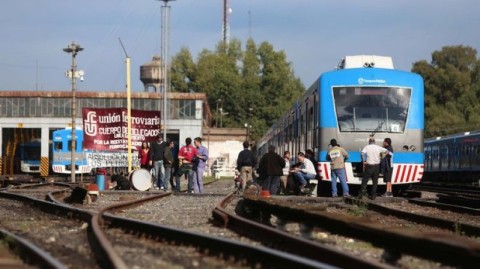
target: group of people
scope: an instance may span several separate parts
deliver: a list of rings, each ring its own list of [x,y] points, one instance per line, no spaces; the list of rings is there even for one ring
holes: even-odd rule
[[[288,177],[292,178],[298,193],[306,193],[306,187],[311,179],[321,179],[315,168],[316,162],[313,151],[309,149],[306,153],[300,152],[297,155],[298,164],[291,164],[291,155],[289,151],[285,151],[282,157],[275,152],[275,146],[269,146],[266,154],[262,156],[258,164],[259,183],[263,190],[267,190],[272,194],[287,193],[287,187]],[[379,174],[382,173],[386,187],[385,197],[393,197],[391,179],[393,170],[392,163],[393,150],[392,146],[392,142],[390,138],[385,138],[383,142],[383,147],[375,144],[375,139],[370,136],[368,145],[363,148],[361,152],[363,165],[363,174],[359,197],[361,198],[367,195],[367,183],[372,178],[372,187],[371,198],[375,200],[376,196]],[[331,139],[326,158],[331,164],[331,197],[338,197],[337,180],[340,181],[343,197],[349,197],[350,193],[347,181],[347,175],[345,167],[345,162],[349,157],[348,152],[337,143],[336,139]],[[244,190],[247,182],[253,180],[253,171],[257,163],[254,155],[249,149],[249,143],[244,141],[243,145],[244,149],[239,154],[237,160],[237,170],[240,172],[242,191]]]
[[[288,176],[292,175],[298,185],[299,192],[304,193],[305,187],[311,179],[319,178],[314,165],[318,162],[314,158],[313,150],[307,150],[307,154],[300,152],[297,156],[299,161],[296,165],[291,165],[291,156],[289,151],[285,151],[283,157],[277,154],[274,146],[270,145],[266,154],[262,156],[258,164],[259,182],[263,190],[268,190],[270,194],[287,193],[287,188]],[[244,191],[248,182],[253,181],[254,169],[257,164],[256,158],[249,148],[249,144],[247,140],[243,144],[244,149],[239,154],[237,160],[237,169],[240,173],[241,183],[241,191]]]
[[[202,145],[202,140],[199,136],[195,138],[192,146],[192,140],[189,136],[185,141],[185,145],[179,149],[177,159],[175,159],[173,153],[175,145],[173,140],[169,139],[163,141],[162,135],[158,134],[155,142],[149,144],[143,141],[142,148],[139,152],[139,157],[141,168],[152,170],[152,178],[153,176],[152,188],[167,191],[169,190],[169,182],[172,185],[171,190],[181,192],[181,178],[186,176],[188,181],[187,188],[188,193],[203,193],[203,176],[208,158],[208,149]]]

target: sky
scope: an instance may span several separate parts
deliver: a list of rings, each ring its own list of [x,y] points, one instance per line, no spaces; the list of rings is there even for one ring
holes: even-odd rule
[[[477,0],[341,0],[332,1],[320,0],[230,0],[230,37],[239,39],[243,44],[251,36],[257,44],[266,41],[273,45],[275,50],[283,50],[295,73],[308,88],[321,73],[332,70],[344,56],[365,54],[391,56],[396,69],[410,70],[414,62],[421,60],[431,61],[431,53],[445,46],[464,45],[480,50],[480,37],[478,29],[480,22],[480,5]],[[78,91],[124,91],[126,82],[125,55],[120,44],[120,38],[131,60],[132,92],[143,92],[143,85],[139,78],[140,66],[150,61],[153,55],[160,55],[161,33],[161,2],[154,0],[3,0],[0,12],[0,91],[26,90],[51,91],[71,91],[71,82],[64,74],[71,66],[72,56],[62,50],[73,41],[84,48],[77,56],[78,69],[85,71],[84,81],[78,83]],[[222,12],[223,0],[177,0],[170,2],[170,56],[174,55],[183,47],[188,47],[195,59],[203,49],[213,50],[222,37]]]

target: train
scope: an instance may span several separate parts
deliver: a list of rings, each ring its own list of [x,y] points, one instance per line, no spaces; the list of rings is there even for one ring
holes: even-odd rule
[[[52,133],[52,159],[51,163],[52,169],[54,173],[65,174],[71,174],[72,164],[71,157],[72,159],[72,150],[71,146],[72,136],[72,128],[66,129],[57,130]],[[75,174],[86,174],[91,173],[92,169],[88,164],[86,156],[87,153],[83,150],[83,130],[77,128],[75,132],[76,140],[76,148],[74,154],[75,162],[74,166]]]
[[[363,173],[361,151],[371,135],[380,146],[384,138],[391,138],[394,151],[392,185],[403,185],[421,182],[424,169],[424,85],[422,77],[415,73],[394,69],[392,57],[371,55],[356,55],[343,58],[334,70],[323,73],[292,106],[267,132],[257,143],[257,153],[260,157],[266,152],[269,145],[275,146],[276,152],[281,154],[288,149],[293,155],[312,148],[318,161],[317,170],[323,181],[331,182],[330,163],[326,158],[330,140],[335,139],[349,154],[346,164],[347,183],[360,186]],[[382,179],[378,184],[384,184]]]
[[[76,129],[76,149],[74,154],[75,162],[75,174],[88,174],[93,173],[95,168],[108,168],[110,173],[122,174],[127,174],[128,160],[127,152],[123,151],[90,150],[84,148],[84,133],[82,129]],[[57,130],[52,133],[52,158],[51,165],[53,173],[66,174],[71,174],[71,159],[72,153],[71,148],[72,132],[71,128],[67,129]],[[132,149],[132,167],[136,168],[140,167],[137,149]]]
[[[424,144],[425,150],[425,178],[429,180],[452,181],[469,183],[480,180],[480,131],[467,132],[449,135],[444,137],[437,137],[426,139]]]
[[[41,151],[41,139],[33,139],[33,140],[22,143],[19,144],[18,149],[16,156],[19,156],[20,162],[20,171],[23,173],[36,174],[40,174]]]

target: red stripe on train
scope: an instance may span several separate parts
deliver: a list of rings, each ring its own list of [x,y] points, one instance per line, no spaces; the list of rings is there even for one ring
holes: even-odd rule
[[[407,166],[405,165],[402,166],[402,171],[400,179],[400,182],[403,183],[404,179],[405,172],[407,168]]]
[[[407,181],[405,182],[410,182],[410,177],[412,170],[412,165],[408,165],[408,171],[407,176],[405,180]]]
[[[398,183],[399,182],[399,178],[401,171],[402,165],[397,165],[397,171],[396,171],[394,183]]]
[[[325,174],[325,179],[330,180],[329,170],[327,165],[325,162],[324,166]]]
[[[414,171],[412,177],[413,178],[412,181],[418,181],[417,173],[418,167],[418,165],[415,165],[414,167]]]

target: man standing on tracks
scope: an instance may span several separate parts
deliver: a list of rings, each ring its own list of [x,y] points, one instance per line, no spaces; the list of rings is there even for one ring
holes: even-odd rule
[[[369,144],[363,148],[362,152],[363,168],[363,175],[360,193],[358,198],[360,199],[367,195],[367,184],[370,178],[372,178],[372,186],[371,199],[374,200],[376,199],[376,194],[377,188],[380,169],[380,164],[381,160],[380,155],[388,153],[387,149],[386,149],[375,144],[375,139],[371,136],[369,139]]]
[[[331,179],[332,193],[332,197],[337,197],[337,178],[339,179],[342,187],[343,196],[348,198],[349,194],[349,189],[346,180],[345,160],[349,157],[348,153],[341,147],[337,143],[336,139],[331,139],[330,143],[330,147],[327,153],[326,159],[331,161],[331,173],[332,181]]]
[[[173,152],[172,152],[174,145],[174,144],[173,140],[169,139],[167,139],[167,143],[165,148],[164,149],[164,158],[165,178],[165,182],[164,180],[165,187],[165,191],[168,191],[168,184],[169,184],[172,173],[172,166],[174,162]],[[173,182],[172,184],[172,191],[173,189]]]
[[[179,163],[180,167],[176,173],[176,190],[181,192],[180,177],[187,174],[188,178],[188,193],[193,193],[193,158],[199,154],[196,149],[192,144],[191,146],[192,140],[190,137],[187,137],[185,141],[186,145],[180,148],[178,155]]]
[[[243,144],[243,148],[244,148],[239,154],[237,160],[237,169],[241,174],[242,184],[241,182],[242,191],[242,193],[245,189],[247,181],[249,181],[253,179],[252,172],[253,174],[253,168],[256,164],[256,160],[253,154],[249,149],[249,142],[244,140]]]
[[[263,190],[268,190],[271,195],[276,195],[278,190],[280,186],[280,178],[283,174],[283,169],[285,166],[285,160],[279,155],[275,151],[275,146],[271,145],[268,148],[268,152],[264,155],[262,157],[259,163],[259,170],[263,172],[261,173],[266,176],[263,180],[262,187]]]
[[[194,193],[202,193],[204,192],[203,185],[203,175],[206,167],[206,163],[208,159],[208,149],[204,146],[201,144],[202,140],[199,136],[194,139],[194,144],[197,150],[197,154],[194,158],[194,165],[193,172],[194,170],[193,181],[193,187]]]
[[[164,150],[167,144],[163,141],[162,134],[158,133],[156,141],[151,143],[150,152],[149,150],[150,158],[149,166],[154,168],[155,174],[155,178],[156,184],[154,183],[156,189],[164,189],[165,172],[163,158],[164,160]]]

